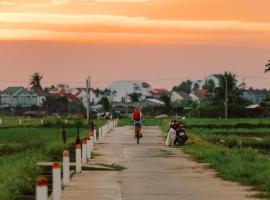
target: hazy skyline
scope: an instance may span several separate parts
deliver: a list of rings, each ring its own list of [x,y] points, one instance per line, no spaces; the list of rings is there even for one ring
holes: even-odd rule
[[[93,87],[102,87],[108,85],[111,80],[126,80],[133,79],[150,80],[154,87],[164,87],[169,88],[187,78],[201,79],[212,73],[221,73],[225,71],[232,71],[238,74],[240,80],[245,79],[249,85],[260,88],[267,87],[270,80],[270,74],[263,74],[264,65],[270,57],[270,18],[268,11],[270,0],[240,0],[236,2],[232,0],[128,0],[7,0],[0,0],[0,46],[1,72],[0,85],[1,89],[9,85],[27,85],[30,75],[35,72],[39,72],[44,75],[44,82],[46,86],[56,82],[67,82],[74,86],[82,86],[85,78],[90,74],[93,78]],[[174,79],[172,80],[158,80],[160,79]]]

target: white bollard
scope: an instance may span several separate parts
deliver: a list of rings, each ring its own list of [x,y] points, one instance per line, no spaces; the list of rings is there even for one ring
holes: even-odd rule
[[[103,137],[105,135],[104,126],[102,126],[101,129],[101,137]]]
[[[19,125],[22,126],[22,121],[23,120],[19,119]]]
[[[87,159],[90,160],[91,158],[91,145],[90,136],[88,136],[87,139]]]
[[[102,136],[102,129],[103,128],[99,127],[99,135],[98,139],[100,139]]]
[[[94,135],[92,131],[91,131],[89,135],[90,135],[90,137],[91,141],[90,139],[91,144],[91,148],[90,148],[92,152],[94,148]]]
[[[2,125],[2,119],[0,117],[0,125]]]
[[[93,137],[89,136],[90,138],[90,142],[89,140],[90,144],[90,152],[94,151],[93,150],[94,145],[93,144]],[[91,152],[91,154],[92,154],[92,153]]]
[[[77,173],[81,173],[82,169],[81,160],[81,146],[82,145],[78,144],[76,146],[76,171]]]
[[[43,125],[44,123],[43,119],[41,119],[40,124]]]
[[[97,139],[97,131],[98,130],[94,129],[94,136],[93,137],[94,141],[92,142],[96,143]]]
[[[36,179],[36,200],[48,200],[48,181],[46,177],[40,177]]]
[[[61,184],[61,169],[60,164],[56,162],[57,163],[53,163],[52,169],[53,167],[53,200],[61,200],[61,191],[62,193]]]
[[[63,184],[64,186],[68,186],[70,183],[70,162],[69,151],[64,151],[63,154]]]
[[[68,122],[67,118],[66,120],[65,118],[65,124],[69,123]]]
[[[104,133],[103,136],[107,135],[106,134],[106,129],[107,131],[106,125],[104,125],[103,128],[104,131],[102,132]]]
[[[83,140],[82,147],[82,163],[85,164],[87,163],[87,141],[85,140]]]

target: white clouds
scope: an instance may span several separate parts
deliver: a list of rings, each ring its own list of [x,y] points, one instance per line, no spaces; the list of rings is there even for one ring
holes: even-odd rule
[[[103,3],[138,3],[145,2],[149,2],[152,0],[93,0],[94,2]]]
[[[68,4],[72,1],[70,0],[53,0],[52,3],[54,5],[58,6],[59,5],[63,5]]]
[[[24,39],[31,40],[75,41],[80,41],[96,43],[112,43],[122,42],[131,43],[136,41],[138,43],[159,43],[170,44],[191,42],[196,43],[228,42],[232,43],[257,44],[265,44],[270,45],[270,23],[256,22],[245,22],[229,20],[214,20],[210,21],[204,20],[157,20],[141,17],[113,16],[114,15],[81,15],[61,14],[27,13],[0,13],[0,40],[20,40]]]
[[[0,6],[4,6],[21,7],[34,7],[32,8],[38,7],[42,8],[43,7],[52,7],[64,5],[71,3],[71,0],[50,0],[46,2],[40,3],[39,3],[36,1],[31,2],[27,2],[19,1],[20,2],[12,1],[2,1],[0,0]]]
[[[224,20],[213,20],[209,21],[205,20],[154,20],[142,17],[129,17],[123,16],[101,15],[80,15],[58,14],[27,13],[0,13],[0,21],[8,23],[32,23],[65,25],[72,26],[72,25],[89,26],[94,26],[98,25],[107,26],[114,26],[126,28],[147,28],[170,29],[199,30],[212,30],[245,31],[270,31],[270,23],[252,22],[247,22]]]

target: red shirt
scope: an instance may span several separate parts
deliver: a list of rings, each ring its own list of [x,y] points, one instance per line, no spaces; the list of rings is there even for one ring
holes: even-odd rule
[[[133,116],[133,120],[136,121],[142,120],[141,119],[141,113],[137,111],[138,112],[134,112]]]

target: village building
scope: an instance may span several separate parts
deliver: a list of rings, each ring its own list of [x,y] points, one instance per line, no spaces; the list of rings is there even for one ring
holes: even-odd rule
[[[154,99],[160,100],[161,95],[165,94],[166,95],[170,95],[169,91],[167,89],[159,88],[157,89],[152,89],[150,92],[152,96],[153,100]]]
[[[139,81],[135,81],[131,80],[132,81],[116,81],[112,83],[108,88],[107,86],[108,89],[114,92],[113,101],[116,102],[130,102],[129,94],[136,93],[140,94],[140,99],[143,100],[151,97],[151,86],[147,83]]]
[[[46,98],[47,94],[47,93],[41,91],[39,92],[30,91],[23,87],[9,87],[0,93],[0,107],[3,108],[9,108],[22,107],[29,108],[33,106],[38,106],[38,107],[42,106],[43,103]]]
[[[192,100],[191,96],[187,93],[183,91],[173,91],[171,97],[171,101],[174,102],[180,101],[183,100],[192,101]]]

